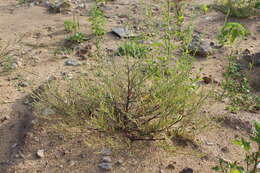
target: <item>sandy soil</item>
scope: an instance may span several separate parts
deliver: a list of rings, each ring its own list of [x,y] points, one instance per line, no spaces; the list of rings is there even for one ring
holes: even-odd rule
[[[97,166],[100,160],[100,152],[104,146],[95,141],[91,132],[77,133],[71,129],[72,133],[54,130],[55,122],[40,119],[33,116],[33,110],[26,102],[29,94],[52,76],[60,78],[66,74],[88,73],[95,63],[91,59],[84,60],[85,66],[74,67],[64,66],[64,57],[54,55],[55,50],[61,48],[66,34],[63,28],[63,21],[72,18],[72,14],[60,13],[52,14],[47,11],[46,7],[35,5],[31,6],[23,5],[17,5],[17,0],[1,0],[0,5],[0,45],[9,45],[12,57],[19,62],[19,67],[10,73],[0,75],[0,173],[34,173],[38,172],[47,173],[89,173],[100,172]],[[205,117],[205,121],[208,121],[206,129],[201,131],[196,137],[196,144],[188,141],[177,140],[177,142],[173,142],[173,152],[166,151],[151,144],[141,143],[135,143],[131,148],[127,147],[113,151],[112,158],[113,163],[121,162],[110,171],[120,173],[124,172],[129,173],[158,173],[162,170],[166,172],[179,172],[186,167],[192,168],[195,173],[208,173],[213,172],[210,168],[216,164],[218,157],[223,157],[228,160],[243,160],[243,151],[230,143],[232,139],[246,135],[251,131],[251,121],[260,119],[260,114],[241,111],[235,115],[225,110],[226,103],[210,100],[205,109],[200,112],[200,116]],[[202,68],[201,76],[210,76],[217,81],[221,81],[227,62],[224,49],[220,49],[208,58],[198,58],[194,64],[195,69]],[[128,0],[116,0],[107,5],[105,12],[108,17],[108,23],[105,28],[110,31],[112,27],[122,25],[128,18],[123,16],[133,9],[137,2]],[[219,28],[223,25],[225,16],[219,12],[211,10],[205,15],[201,14],[195,21],[195,29],[200,31],[209,39],[214,40]],[[240,47],[255,52],[260,52],[260,16],[254,16],[247,19],[230,19],[228,20],[242,23],[250,31],[251,35],[241,43]],[[106,34],[103,47],[112,50],[118,47],[120,40],[112,34]],[[89,26],[83,10],[76,10],[81,14],[79,18],[82,32],[89,33]],[[260,68],[255,68],[251,75],[251,81],[260,81]],[[44,148],[45,154],[44,158],[37,158],[35,152]],[[93,1],[86,1],[85,8],[89,9]],[[198,1],[194,2],[211,4],[211,0]],[[24,87],[18,86],[21,81],[29,84]],[[70,54],[68,58],[77,59],[79,58]],[[219,123],[215,120],[227,117]],[[256,92],[260,91],[257,84]]]

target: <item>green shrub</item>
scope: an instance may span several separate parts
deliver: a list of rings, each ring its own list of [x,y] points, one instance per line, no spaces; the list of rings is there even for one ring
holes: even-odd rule
[[[185,60],[181,60],[177,62],[174,68],[169,69],[167,75],[164,74],[164,70],[160,69],[144,71],[151,64],[138,60],[124,59],[124,62],[118,62],[100,73],[100,77],[93,80],[84,77],[79,79],[72,80],[69,87],[64,94],[53,86],[43,94],[40,97],[43,104],[54,109],[61,114],[71,117],[78,117],[85,120],[86,124],[91,127],[107,133],[113,133],[118,132],[122,134],[126,137],[132,140],[147,139],[154,139],[158,134],[166,132],[168,130],[173,130],[178,127],[187,128],[181,123],[186,122],[192,122],[193,114],[200,106],[203,98],[199,88],[194,85],[197,80],[190,78],[190,73],[189,63]]]

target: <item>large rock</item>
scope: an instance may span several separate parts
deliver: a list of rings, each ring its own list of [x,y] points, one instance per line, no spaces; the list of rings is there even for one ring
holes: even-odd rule
[[[112,32],[121,38],[126,38],[135,37],[138,35],[136,35],[132,32],[127,29],[128,28],[118,27],[114,27],[113,29],[112,27]]]
[[[200,34],[197,32],[195,32],[189,45],[188,44],[188,48],[191,54],[198,56],[207,57],[209,55],[213,53],[213,49],[211,47],[210,42],[209,40],[205,40],[201,38]]]

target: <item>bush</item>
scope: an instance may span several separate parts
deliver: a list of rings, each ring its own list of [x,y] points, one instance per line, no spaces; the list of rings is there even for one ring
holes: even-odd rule
[[[188,61],[183,59],[178,61],[173,69],[168,69],[167,75],[163,75],[163,69],[150,70],[154,68],[145,68],[151,64],[127,58],[124,62],[118,62],[112,65],[107,71],[103,71],[101,76],[94,80],[83,77],[69,82],[69,89],[64,93],[52,86],[40,96],[42,103],[60,113],[69,117],[79,117],[87,121],[87,124],[93,128],[109,133],[120,132],[126,137],[132,140],[149,139],[154,139],[158,134],[181,126],[185,122],[191,122],[193,114],[200,105],[203,97],[198,87],[194,85],[196,80],[190,78],[190,65]]]

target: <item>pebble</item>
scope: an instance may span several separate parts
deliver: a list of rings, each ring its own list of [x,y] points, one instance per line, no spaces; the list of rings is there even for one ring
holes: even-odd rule
[[[97,165],[99,166],[98,167],[103,170],[106,171],[111,171],[112,169],[112,164],[110,163],[101,163]]]
[[[55,111],[48,107],[44,108],[42,111],[42,115],[45,116],[51,115],[55,114]]]
[[[102,148],[101,155],[106,156],[110,156],[112,153],[111,149],[105,148],[103,150]]]
[[[7,115],[6,115],[4,116],[0,119],[0,122],[3,122],[11,118]]]
[[[65,61],[65,65],[70,66],[79,66],[80,64],[81,63],[75,60],[70,59]]]
[[[18,84],[19,87],[28,87],[30,85],[25,81],[20,81]]]
[[[211,146],[215,144],[213,142],[205,141],[206,145]]]
[[[108,156],[104,156],[101,158],[101,162],[104,163],[111,163],[112,161],[112,159]]]
[[[115,164],[115,165],[119,166],[123,164],[123,160],[119,159]]]
[[[44,150],[40,149],[42,150],[38,150],[36,154],[37,157],[40,158],[44,158]]]
[[[193,169],[191,168],[185,168],[179,173],[193,173]]]
[[[167,173],[162,169],[161,170],[160,168],[159,173]]]
[[[17,69],[18,68],[18,64],[15,62],[11,64],[11,68],[13,69]]]

